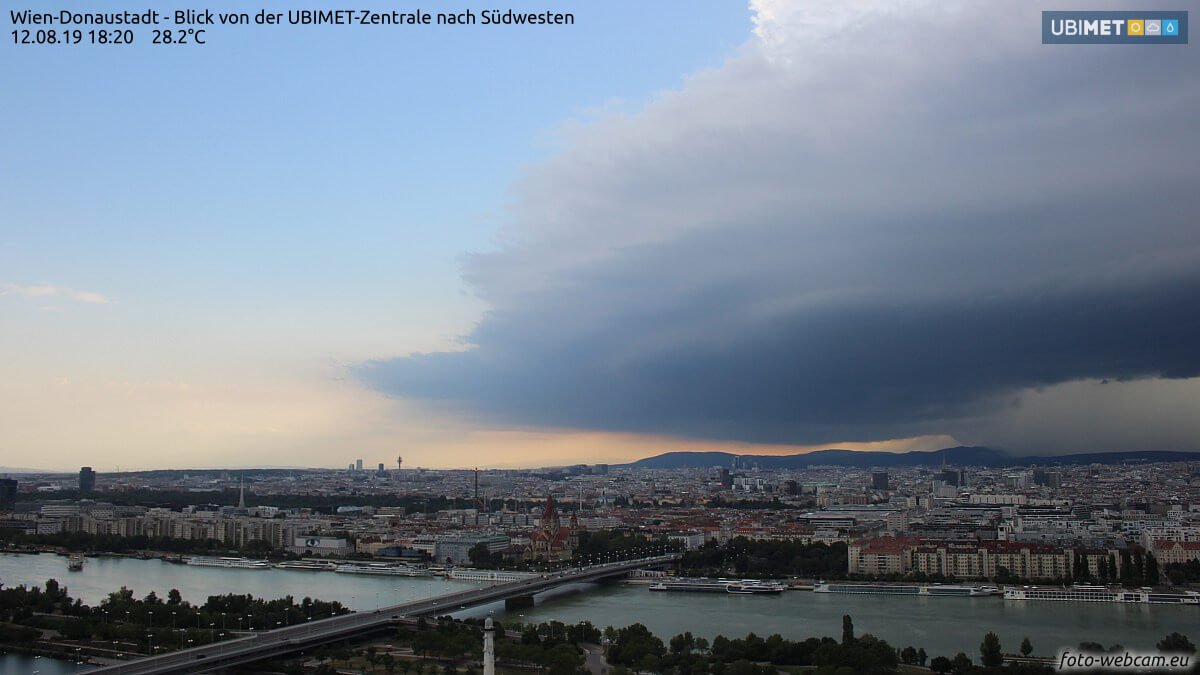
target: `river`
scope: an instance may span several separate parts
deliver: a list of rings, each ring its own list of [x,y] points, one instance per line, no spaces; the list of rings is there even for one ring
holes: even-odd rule
[[[897,646],[924,647],[930,656],[965,652],[975,659],[984,633],[997,632],[1006,651],[1016,652],[1022,637],[1029,636],[1038,655],[1050,655],[1085,640],[1145,650],[1174,630],[1200,641],[1200,607],[1019,601],[996,598],[919,597],[824,594],[796,591],[774,596],[650,592],[645,585],[617,583],[601,585],[581,584],[539,597],[537,606],[508,612],[499,604],[462,612],[475,617],[494,611],[499,620],[578,622],[586,619],[600,627],[642,622],[663,639],[687,630],[710,639],[716,635],[741,636],[753,631],[763,637],[776,632],[790,639],[841,635],[841,616],[851,614],[857,634],[871,633]],[[139,598],[152,590],[164,598],[168,590],[176,587],[187,601],[202,603],[210,594],[247,593],[270,599],[287,596],[337,600],[359,610],[461,590],[477,584],[430,578],[384,577],[284,570],[264,571],[193,567],[159,561],[122,558],[90,558],[82,572],[67,572],[65,558],[49,554],[31,555],[0,554],[0,582],[8,585],[41,584],[53,576],[68,587],[69,594],[93,605],[121,586],[128,586]]]
[[[68,675],[78,672],[84,672],[93,666],[62,660],[16,654],[7,654],[0,651],[0,675]]]

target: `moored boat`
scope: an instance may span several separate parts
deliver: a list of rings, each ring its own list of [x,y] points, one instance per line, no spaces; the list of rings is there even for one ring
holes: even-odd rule
[[[735,594],[779,594],[788,588],[784,584],[776,582],[770,582],[755,580],[744,580],[728,585],[726,589],[728,593]]]
[[[1200,592],[1194,591],[1159,590],[1150,588],[1128,589],[1121,587],[1077,584],[1070,586],[1009,586],[1004,591],[1004,599],[1010,600],[1128,603],[1200,605]]]
[[[186,564],[196,566],[218,567],[240,569],[271,569],[269,561],[235,557],[217,557],[193,556],[186,559]]]
[[[819,593],[877,594],[892,595],[937,596],[962,597],[979,597],[1000,595],[998,587],[983,585],[930,584],[887,584],[865,583],[835,583],[823,582],[815,585],[813,591]]]
[[[285,569],[307,571],[332,571],[336,569],[337,565],[331,562],[301,560],[297,561],[286,561],[274,564],[277,569]]]
[[[679,578],[666,580],[652,584],[647,588],[652,591],[707,592],[721,592],[733,594],[773,594],[780,593],[788,588],[784,584],[776,582],[769,582],[751,579],[738,580],[730,579],[688,578]]]
[[[427,574],[425,570],[401,564],[373,563],[365,564],[351,564],[336,565],[334,572],[340,573],[391,576],[423,576]]]
[[[519,581],[533,578],[539,575],[529,572],[494,570],[487,570],[471,568],[453,568],[444,570],[441,574],[447,579],[463,580],[470,581],[503,582]]]

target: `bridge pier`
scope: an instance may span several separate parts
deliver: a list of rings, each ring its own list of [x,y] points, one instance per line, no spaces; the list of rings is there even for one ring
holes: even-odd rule
[[[528,595],[524,595],[511,597],[505,599],[505,609],[508,610],[532,607],[534,606],[534,598],[532,594]]]

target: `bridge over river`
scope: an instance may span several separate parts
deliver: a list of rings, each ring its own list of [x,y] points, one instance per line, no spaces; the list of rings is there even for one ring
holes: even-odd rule
[[[501,601],[512,604],[531,604],[534,595],[568,584],[595,581],[624,575],[633,570],[665,564],[677,559],[677,554],[671,554],[582,567],[518,581],[499,584],[381,608],[370,612],[358,612],[273,630],[193,648],[116,664],[89,671],[93,675],[149,675],[171,673],[201,673],[282,656],[387,628],[403,620],[423,616],[448,614],[473,606]]]

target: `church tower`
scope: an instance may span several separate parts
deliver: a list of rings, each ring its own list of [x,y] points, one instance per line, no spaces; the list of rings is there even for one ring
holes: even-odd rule
[[[546,535],[549,541],[554,541],[560,530],[561,526],[552,495],[548,493],[545,509],[542,517],[541,528]]]

